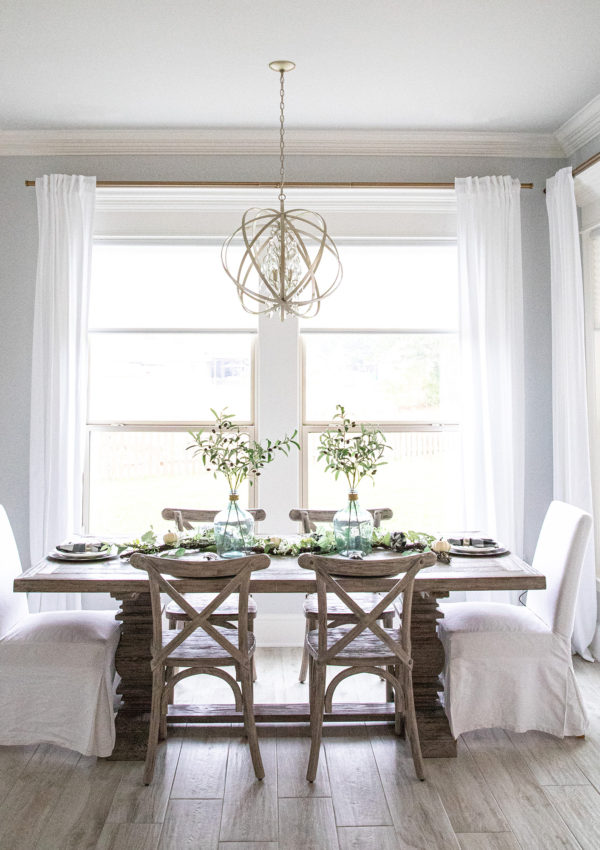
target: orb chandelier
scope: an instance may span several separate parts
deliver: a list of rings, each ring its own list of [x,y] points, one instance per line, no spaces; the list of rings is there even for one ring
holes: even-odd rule
[[[303,209],[285,210],[285,177],[284,74],[296,68],[292,61],[279,60],[270,63],[269,67],[280,74],[280,154],[279,209],[251,208],[244,213],[241,225],[223,244],[221,256],[224,269],[236,286],[242,306],[247,312],[257,315],[279,315],[282,321],[288,316],[307,318],[314,317],[319,311],[321,301],[338,287],[342,278],[342,268],[337,249],[327,230],[327,226],[322,216],[315,212]]]

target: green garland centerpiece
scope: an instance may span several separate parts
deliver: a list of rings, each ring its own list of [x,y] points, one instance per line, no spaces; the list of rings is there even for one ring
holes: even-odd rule
[[[224,476],[229,486],[229,505],[216,515],[214,522],[215,543],[218,554],[225,558],[241,557],[250,552],[254,533],[254,517],[239,505],[239,487],[248,479],[250,487],[261,474],[263,468],[274,460],[277,454],[288,455],[292,447],[301,448],[296,439],[297,430],[292,435],[273,441],[268,439],[262,443],[251,439],[233,420],[235,414],[227,413],[225,408],[220,414],[211,409],[215,419],[214,426],[208,431],[189,432],[195,442],[187,448],[193,451],[194,456],[200,456],[205,470],[213,473],[214,477]]]
[[[152,527],[140,537],[126,543],[118,544],[120,558],[127,559],[135,552],[170,558],[178,558],[192,552],[216,552],[216,545],[214,528],[209,526],[188,535],[164,534],[163,543],[159,543],[157,535]],[[289,539],[275,536],[251,536],[250,541],[250,552],[255,553],[265,553],[274,557],[295,557],[305,552],[325,555],[333,554],[338,550],[333,530],[322,527],[316,531],[298,538]],[[372,534],[372,549],[399,552],[426,551],[435,546],[435,537],[425,532],[407,531],[391,531],[376,527]]]
[[[333,521],[334,532],[338,550],[342,555],[353,558],[362,558],[372,550],[373,518],[369,512],[361,508],[358,502],[357,486],[365,478],[369,478],[373,481],[379,467],[388,463],[383,458],[385,450],[389,448],[384,434],[378,427],[364,423],[359,425],[346,416],[345,408],[338,403],[331,427],[321,434],[319,442],[318,460],[325,460],[325,469],[333,473],[336,481],[341,474],[347,479],[349,492],[347,506],[335,514]]]

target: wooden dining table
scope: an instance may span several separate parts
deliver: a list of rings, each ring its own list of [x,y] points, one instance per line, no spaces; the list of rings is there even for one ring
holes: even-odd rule
[[[118,686],[121,702],[116,719],[116,742],[112,760],[143,760],[145,756],[152,685],[150,665],[150,648],[152,621],[148,580],[145,574],[131,567],[126,560],[119,558],[89,563],[56,561],[47,558],[24,572],[13,584],[16,592],[67,593],[108,593],[120,603],[116,618],[121,621],[121,636],[114,663],[121,680]],[[525,590],[546,588],[545,576],[514,555],[499,557],[468,558],[453,556],[450,564],[439,563],[421,570],[416,577],[412,612],[413,678],[419,733],[424,757],[456,757],[456,747],[440,697],[444,687],[439,677],[444,665],[444,650],[437,633],[437,622],[443,615],[438,603],[453,591]],[[294,557],[273,557],[269,567],[252,575],[250,590],[254,593],[290,593],[307,594],[316,592],[314,573],[301,568]],[[233,705],[178,705],[169,707],[169,723],[242,723],[242,718]],[[394,721],[394,703],[335,703],[331,713],[325,715],[325,722]],[[280,723],[309,721],[308,703],[287,704],[254,704],[257,722]],[[217,592],[229,579],[208,579],[200,584],[196,578],[192,586],[186,579],[173,582],[181,592]],[[392,578],[372,578],[372,591],[377,592],[389,590],[396,580]],[[343,579],[343,586],[348,591],[358,590],[355,580]]]

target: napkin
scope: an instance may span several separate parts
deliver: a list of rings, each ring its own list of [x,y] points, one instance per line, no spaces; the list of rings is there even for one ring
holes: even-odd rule
[[[102,540],[89,538],[85,540],[68,540],[61,543],[56,546],[56,549],[61,552],[71,553],[100,552],[104,544]]]
[[[469,537],[461,538],[452,538],[453,537],[447,539],[451,545],[458,546],[486,547],[491,546],[498,546],[495,540],[488,538],[473,538]]]

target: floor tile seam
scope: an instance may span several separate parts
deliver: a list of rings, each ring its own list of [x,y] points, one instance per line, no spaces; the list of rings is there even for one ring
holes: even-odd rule
[[[546,800],[547,800],[553,810],[562,822],[570,835],[571,835],[577,847],[581,848],[583,850],[583,846],[578,840],[574,833],[567,822],[562,816],[559,810],[555,807],[553,802],[550,798],[545,792],[542,787],[542,791]],[[583,787],[581,786],[557,786],[562,788],[567,787]]]
[[[555,807],[552,802],[544,792],[544,787],[537,785],[547,803],[563,825],[568,833],[572,838],[575,843],[576,847],[583,849],[581,845],[577,840],[568,825]],[[520,840],[518,835],[513,826],[510,818],[504,806],[498,797],[494,795],[497,801],[499,807],[509,826],[511,831],[521,847],[527,850],[526,846]],[[508,804],[514,804],[521,805],[525,798],[522,794],[521,797],[517,794],[508,796],[505,800]]]
[[[512,831],[510,828],[510,824],[490,784],[488,783],[484,773],[468,746],[467,747],[468,756],[471,761],[471,764],[480,776],[490,796],[494,801],[508,828],[508,830],[500,830],[503,831]],[[458,754],[456,758],[459,758]]]
[[[373,745],[373,738],[366,723],[364,723],[366,734],[366,739],[374,761],[380,785],[382,789],[387,810],[388,816],[390,820],[390,824],[382,824],[385,826],[390,826],[397,832],[397,826],[395,821],[383,778],[382,772],[379,765]],[[339,828],[344,825],[338,825],[336,816],[336,824]],[[443,805],[441,798],[439,802]],[[334,816],[335,814],[335,805],[334,807]]]
[[[47,824],[56,810],[66,788],[63,788],[56,798],[55,804],[51,806],[44,821]],[[65,786],[79,763],[83,757],[81,753],[77,759],[71,767],[67,774],[68,778]],[[15,789],[17,780],[14,781],[9,792],[0,805],[0,812],[2,807],[9,800],[11,795]],[[30,758],[24,767],[22,773],[18,776],[21,778],[26,766],[28,766],[31,760]],[[5,831],[6,830],[2,829],[0,832],[0,840]],[[36,747],[35,753],[32,753],[32,759],[38,748]],[[120,780],[115,789],[120,785]],[[10,822],[6,825],[10,827]]]

